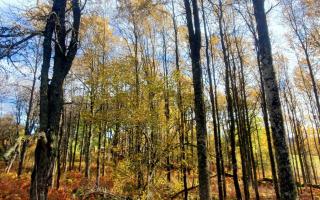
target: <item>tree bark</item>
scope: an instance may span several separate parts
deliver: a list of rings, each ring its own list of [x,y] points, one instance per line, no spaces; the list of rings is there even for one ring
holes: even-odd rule
[[[262,66],[262,72],[265,88],[266,97],[266,101],[268,109],[270,116],[270,120],[273,137],[273,141],[276,152],[278,173],[281,199],[285,199],[290,200],[296,199],[296,187],[293,176],[290,162],[288,149],[286,141],[285,131],[280,100],[279,92],[272,60],[271,45],[268,30],[268,28],[264,6],[264,1],[260,0],[253,0],[254,13],[256,21],[257,26],[259,49],[259,53]]]
[[[63,82],[70,69],[78,47],[78,33],[80,24],[81,12],[78,0],[72,0],[72,4],[73,21],[71,34],[71,38],[67,40],[67,35],[65,18],[66,12],[66,0],[55,0],[52,7],[52,11],[47,20],[44,33],[43,50],[43,62],[41,72],[40,97],[40,128],[41,136],[39,137],[35,151],[35,163],[31,178],[30,197],[32,199],[47,200],[48,188],[51,184],[52,180],[52,175],[54,163],[54,156],[52,147],[53,141],[53,137],[58,133],[60,118],[63,102]],[[51,44],[52,42],[54,31],[58,40],[55,44],[55,52],[52,77],[50,83],[48,78],[50,66],[52,50]],[[66,41],[69,41],[69,45],[67,49],[66,45]]]
[[[189,41],[191,53],[192,67],[193,80],[194,96],[195,114],[197,135],[197,144],[199,183],[199,192],[200,200],[210,200],[210,180],[208,167],[207,150],[206,144],[207,144],[206,111],[205,110],[204,99],[202,77],[201,59],[200,55],[201,45],[201,32],[200,25],[198,4],[196,0],[192,0],[192,11],[191,6],[189,0],[184,0],[184,4],[186,12],[187,25],[188,29],[189,37]]]

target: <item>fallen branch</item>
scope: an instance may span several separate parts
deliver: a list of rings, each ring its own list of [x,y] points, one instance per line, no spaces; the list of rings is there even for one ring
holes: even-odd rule
[[[172,196],[171,199],[175,199],[176,198],[186,190],[182,190]],[[190,191],[200,186],[198,185],[194,185],[196,186],[193,186],[187,189],[187,191]],[[227,172],[224,173],[225,177],[233,177],[233,175],[229,173],[225,173]],[[213,175],[209,177],[211,178],[210,179],[215,177],[218,175]]]
[[[175,199],[176,198],[185,191],[184,189],[176,193],[172,196],[171,195],[171,199]],[[199,187],[199,184],[195,185],[186,189],[188,190],[186,191],[190,191]],[[210,179],[215,177],[218,175],[213,175],[209,177],[211,178]]]

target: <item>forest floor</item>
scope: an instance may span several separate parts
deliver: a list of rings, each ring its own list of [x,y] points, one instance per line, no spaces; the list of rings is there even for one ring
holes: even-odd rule
[[[99,199],[91,195],[98,193],[117,194],[118,197],[124,196],[128,196],[128,193],[121,193],[124,184],[129,184],[130,181],[125,183],[119,183],[119,179],[116,178],[111,167],[106,169],[106,176],[100,177],[100,189],[95,189],[95,184],[94,175],[92,179],[88,181],[80,171],[68,171],[61,177],[59,189],[50,189],[49,194],[49,200],[58,200],[85,199],[83,196],[90,197],[86,199]],[[19,179],[16,174],[16,166],[13,166],[10,173],[4,173],[3,170],[4,163],[0,162],[1,169],[0,176],[0,199],[9,200],[22,200],[29,199],[29,190],[30,184],[31,168],[26,169],[27,173],[24,173]],[[170,185],[174,185],[177,187],[169,188],[168,183],[164,183],[155,189],[160,194],[150,199],[174,199],[171,197],[175,196],[175,199],[182,199],[182,192],[179,194],[182,188],[177,188],[182,185],[177,186],[178,179],[173,178]],[[259,189],[260,199],[275,199],[272,184],[269,182],[260,182]],[[227,177],[227,191],[228,199],[236,199],[233,187],[233,182],[231,177]],[[310,188],[299,188],[300,198],[298,199],[305,200],[312,199]],[[194,185],[190,184],[189,194],[191,199],[197,199],[197,188],[195,184]],[[212,178],[212,195],[217,198],[218,195],[216,182],[215,178]],[[320,200],[320,189],[313,189],[312,192],[315,200]],[[254,199],[254,190],[250,191],[252,199]],[[122,189],[120,191],[118,185],[122,185]],[[116,198],[107,198],[111,200]]]

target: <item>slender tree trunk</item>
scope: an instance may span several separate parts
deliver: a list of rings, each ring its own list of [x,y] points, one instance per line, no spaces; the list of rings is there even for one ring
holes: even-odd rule
[[[258,187],[257,173],[256,164],[254,157],[253,151],[251,131],[251,126],[249,112],[248,110],[247,97],[245,85],[246,85],[244,73],[244,64],[242,55],[243,53],[239,46],[241,44],[238,44],[239,42],[237,38],[235,38],[235,42],[238,56],[240,61],[240,71],[239,75],[240,85],[240,89],[243,102],[244,110],[244,115],[246,127],[247,134],[248,138],[247,139],[249,144],[248,149],[249,147],[250,156],[251,160],[250,158],[251,165],[253,169],[253,181],[255,191],[256,199],[256,200],[260,199]]]
[[[298,155],[295,144],[294,140],[295,139],[289,139],[289,143],[291,151],[292,158],[294,165],[295,168],[294,168],[296,176],[295,176],[298,182],[301,182],[300,178],[299,165],[297,158],[297,153]],[[294,136],[294,131],[291,125],[291,120],[287,119],[286,122],[286,129],[288,133],[288,139],[289,137],[290,138],[289,133],[290,133],[289,128],[288,122],[287,122],[288,120],[291,128],[291,137],[293,138]],[[289,109],[287,106],[287,116],[290,118],[289,114],[290,115]],[[286,120],[286,116],[284,113],[285,118]]]
[[[179,116],[179,126],[180,142],[182,165],[183,180],[184,192],[184,200],[188,199],[188,195],[187,174],[187,166],[183,163],[186,163],[185,142],[185,130],[184,123],[185,125],[184,115],[183,104],[181,88],[181,77],[180,64],[179,55],[178,36],[178,32],[177,28],[175,12],[174,3],[175,2],[171,1],[172,5],[172,10],[173,14],[172,18],[174,27],[175,49],[175,55],[176,69],[179,76],[178,75],[177,86],[177,101],[180,118]]]
[[[92,123],[91,121],[87,132],[85,144],[85,152],[84,150],[85,156],[85,176],[88,180],[90,177],[89,178],[90,174],[91,157],[91,148],[92,132]]]
[[[63,145],[63,167],[62,167],[64,172],[68,171],[67,170],[67,164],[69,156],[70,156],[68,151],[70,143],[69,145],[69,143],[72,132],[71,123],[72,125],[71,118],[72,114],[70,110],[69,113],[69,117],[70,118],[66,119],[66,132],[65,132],[66,134],[64,138]]]
[[[61,169],[61,148],[64,134],[65,118],[65,110],[64,110],[61,116],[60,130],[59,131],[58,139],[57,154],[56,158],[57,162],[57,167],[56,165],[57,170],[56,185],[56,189],[59,189],[60,185]]]
[[[299,133],[294,113],[292,106],[289,103],[289,101],[286,94],[287,90],[284,94],[284,98],[287,105],[289,122],[293,133],[293,143],[294,143],[297,150],[299,162],[299,164],[301,171],[304,183],[307,183],[306,173],[305,170],[305,166],[303,160],[303,148],[301,141],[301,136]]]
[[[100,170],[101,170],[100,163],[101,147],[101,141],[102,133],[103,135],[105,131],[104,128],[106,126],[102,125],[101,125],[99,134],[98,135],[98,151],[96,163],[97,167],[96,172],[96,187],[99,187],[100,185],[100,173],[101,175]]]
[[[214,105],[215,111],[215,115],[217,130],[218,152],[219,150],[218,154],[220,157],[220,165],[221,175],[223,190],[223,196],[226,200],[227,196],[226,189],[226,183],[224,167],[224,159],[222,151],[223,147],[222,148],[221,137],[220,118],[219,113],[217,88],[217,84],[215,72],[215,68],[213,67],[212,66],[213,71],[212,73],[213,77],[214,91],[214,101],[215,107]],[[213,61],[214,59],[212,45],[210,42],[211,53],[211,57]],[[228,146],[227,144],[226,146]]]
[[[105,163],[107,150],[106,149],[106,144],[107,136],[106,132],[108,129],[109,128],[105,128],[105,132],[103,134],[104,141],[103,142],[103,151],[102,166],[102,176],[105,176]]]
[[[220,143],[219,139],[218,126],[217,128],[215,101],[213,89],[213,84],[211,72],[210,68],[209,43],[206,18],[205,13],[203,0],[201,0],[201,5],[202,15],[204,26],[205,40],[206,48],[205,52],[206,52],[206,63],[209,82],[209,90],[211,106],[211,112],[213,120],[214,136],[216,164],[216,171],[218,183],[219,199],[222,200],[224,199],[223,186],[221,170],[221,159],[222,155],[219,154],[221,153],[220,148],[221,148],[219,144]]]
[[[163,31],[163,50],[164,56],[163,60],[164,74],[164,80],[165,84],[164,91],[165,111],[166,123],[166,138],[167,143],[169,142],[170,138],[170,130],[169,126],[170,116],[170,107],[168,82],[168,75],[167,56],[167,48],[165,34]],[[170,182],[171,180],[171,175],[170,156],[170,148],[168,144],[167,146],[167,150],[168,152],[166,158],[167,177],[167,181]]]
[[[68,159],[69,163],[68,165],[68,169],[70,172],[72,168],[73,154],[73,143],[76,147],[76,143],[74,143],[76,133],[75,130],[74,124],[73,120],[70,119],[70,135],[68,144],[69,148]],[[72,107],[71,108],[72,110]]]
[[[91,118],[90,122],[85,143],[85,178],[89,179],[90,178],[90,174],[91,156],[91,150],[92,140],[93,122]],[[92,87],[90,91],[90,107],[89,105],[90,113],[90,114],[93,119],[94,113],[94,97],[95,89]]]
[[[85,148],[87,147],[85,147],[87,135],[87,129],[88,127],[86,123],[85,124],[83,127],[83,129],[82,133],[83,131],[82,138],[80,151],[80,155],[79,162],[78,171],[81,171],[82,163],[82,158],[85,152]]]
[[[77,122],[76,128],[75,139],[73,153],[72,160],[71,169],[74,169],[74,165],[75,161],[77,148],[79,135],[80,123],[80,117],[81,119],[80,110],[79,112]]]
[[[255,118],[255,125],[257,137],[258,147],[259,151],[259,155],[262,171],[262,177],[265,178],[265,173],[264,164],[263,157],[261,149],[261,145],[259,133],[257,123]]]
[[[201,32],[200,25],[198,4],[196,0],[192,0],[192,11],[191,6],[189,0],[184,0],[184,4],[186,12],[187,25],[188,29],[189,37],[189,42],[191,51],[192,69],[193,76],[194,98],[196,124],[197,136],[197,147],[198,161],[199,183],[199,192],[200,200],[209,200],[211,195],[210,194],[210,180],[208,167],[207,150],[206,144],[207,144],[206,111],[205,110],[204,99],[202,77],[202,73],[200,53],[201,47]]]
[[[229,75],[231,83],[231,89],[235,114],[235,120],[237,124],[238,139],[240,144],[240,151],[242,167],[242,176],[244,192],[244,199],[250,199],[249,183],[252,182],[252,177],[253,177],[252,173],[251,156],[249,142],[249,137],[250,131],[247,126],[246,118],[245,113],[245,103],[243,97],[244,88],[242,84],[240,74],[238,79],[236,75],[236,66],[234,53],[233,53],[230,39],[226,36],[227,47],[227,51],[229,55],[231,55],[232,64],[232,68]],[[239,79],[239,84],[241,88],[240,91],[240,96],[237,87],[237,80]],[[241,58],[240,63],[241,65]]]
[[[315,170],[314,163],[312,155],[312,152],[309,140],[308,133],[304,124],[303,125],[304,131],[307,145],[308,149],[309,158],[311,165],[311,167],[312,171],[315,184],[318,184],[318,179],[317,170]],[[300,113],[302,113],[301,111]]]
[[[227,110],[230,123],[229,132],[230,139],[231,153],[231,159],[234,185],[236,193],[237,199],[242,199],[241,194],[238,178],[238,171],[236,154],[235,141],[235,123],[233,111],[233,106],[231,94],[230,89],[230,82],[229,78],[230,72],[230,65],[225,44],[222,21],[223,21],[223,9],[221,0],[219,0],[219,7],[218,16],[219,28],[220,40],[222,48],[224,64],[225,64],[225,77],[226,83],[225,81],[226,88]]]

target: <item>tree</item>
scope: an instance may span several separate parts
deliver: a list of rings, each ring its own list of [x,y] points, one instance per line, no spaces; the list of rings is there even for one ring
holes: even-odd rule
[[[222,172],[223,165],[222,167],[222,158],[220,142],[220,130],[218,133],[218,127],[216,117],[216,104],[213,89],[213,84],[211,71],[210,66],[210,60],[209,51],[210,47],[209,42],[209,37],[207,27],[207,22],[206,15],[204,7],[204,3],[203,0],[201,0],[201,7],[203,23],[204,27],[205,38],[206,50],[205,48],[207,70],[209,82],[209,92],[211,105],[211,109],[214,132],[214,140],[216,160],[216,169],[218,185],[219,197],[220,200],[224,199],[223,187]]]
[[[260,0],[253,0],[254,12],[255,17],[257,26],[258,37],[259,53],[261,64],[262,74],[265,87],[266,101],[270,117],[270,120],[273,137],[273,143],[275,148],[275,152],[277,159],[277,165],[279,181],[281,199],[296,199],[296,187],[293,176],[290,162],[288,149],[286,141],[285,130],[280,100],[279,92],[274,69],[273,64],[270,40],[268,30],[266,15],[264,7],[264,1]]]
[[[63,104],[63,82],[70,69],[78,48],[78,38],[81,15],[81,9],[78,0],[72,0],[71,5],[73,19],[72,26],[69,31],[66,26],[67,22],[66,14],[68,10],[67,5],[67,0],[56,0],[53,2],[52,9],[47,19],[47,20],[44,32],[43,51],[43,60],[41,72],[40,99],[40,137],[38,140],[35,152],[35,162],[31,178],[30,197],[32,199],[38,199],[42,200],[47,199],[48,192],[48,188],[51,184],[54,161],[54,156],[53,141],[59,130],[60,117]],[[53,72],[51,80],[49,82],[49,70],[51,66],[52,47],[52,42],[54,39],[54,53]],[[66,44],[69,40],[69,44],[67,47]]]
[[[189,41],[191,53],[192,68],[193,80],[194,94],[195,116],[196,120],[197,140],[198,169],[199,189],[199,195],[201,200],[206,200],[210,199],[210,180],[208,168],[207,149],[207,136],[206,119],[206,115],[204,101],[203,85],[202,80],[202,73],[200,52],[201,48],[201,34],[199,14],[198,4],[196,0],[191,0],[192,10],[189,0],[184,0],[184,4],[186,12],[187,25],[188,29],[189,37]]]

